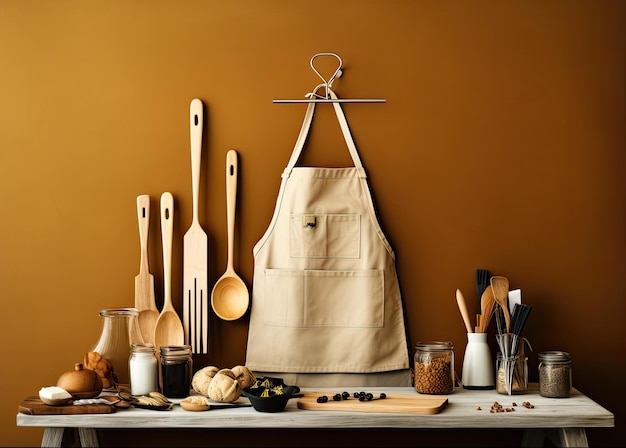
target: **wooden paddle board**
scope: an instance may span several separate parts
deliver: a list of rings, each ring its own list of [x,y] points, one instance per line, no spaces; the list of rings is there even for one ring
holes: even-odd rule
[[[332,397],[336,392],[327,393],[323,392],[316,392],[314,393],[305,393],[303,397],[298,400],[297,405],[298,409],[356,412],[385,413],[422,414],[437,414],[447,405],[448,401],[447,396],[432,396],[420,395],[388,394],[386,398],[362,402],[351,396],[348,400],[333,401]],[[328,401],[324,403],[318,403],[317,398],[324,395],[328,397]]]
[[[18,412],[31,415],[60,415],[83,414],[103,414],[114,413],[117,409],[114,405],[100,404],[96,404],[76,405],[72,404],[56,406],[51,406],[44,403],[41,400],[38,396],[28,396],[18,407]]]

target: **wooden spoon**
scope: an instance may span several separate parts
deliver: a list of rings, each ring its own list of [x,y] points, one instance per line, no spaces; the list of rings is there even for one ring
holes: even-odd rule
[[[238,162],[237,153],[234,149],[227,152],[226,163],[227,216],[228,232],[228,259],[226,271],[213,287],[211,298],[212,307],[217,316],[224,320],[235,320],[244,315],[247,310],[249,303],[249,292],[245,284],[235,271],[233,265],[234,237],[236,200],[238,169]]]
[[[466,328],[468,333],[473,333],[472,327],[470,321],[469,315],[464,297],[460,289],[456,289],[456,295],[457,303],[463,319]]]
[[[509,311],[508,302],[509,282],[507,278],[502,276],[492,276],[490,281],[493,291],[496,302],[501,306],[504,315],[507,334],[510,330],[510,315]]]
[[[164,285],[164,305],[160,314],[157,320],[154,332],[155,347],[158,353],[161,346],[169,346],[184,345],[184,332],[182,323],[177,313],[172,304],[171,289],[171,272],[172,242],[174,211],[174,203],[172,194],[168,192],[164,192],[161,196],[161,221],[163,253]]]
[[[486,332],[489,325],[496,302],[491,285],[489,285],[484,291],[481,297],[481,307],[480,328],[480,332],[482,333]]]
[[[150,209],[150,195],[141,195],[137,197],[137,214],[139,227],[140,245],[140,266],[139,273],[135,278],[135,307],[138,311],[138,321],[140,332],[145,343],[154,343],[154,331],[159,312],[155,303],[154,276],[149,272],[148,249],[148,240]]]

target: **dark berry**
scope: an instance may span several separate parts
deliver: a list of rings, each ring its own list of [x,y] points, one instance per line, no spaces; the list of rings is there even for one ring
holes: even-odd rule
[[[386,394],[385,393],[381,393],[380,396],[381,400],[382,399],[386,398]]]
[[[342,399],[341,394],[338,393],[334,395],[333,398],[334,401],[340,401]]]
[[[350,395],[348,392],[343,392],[342,394],[342,398],[345,400],[349,399]]]

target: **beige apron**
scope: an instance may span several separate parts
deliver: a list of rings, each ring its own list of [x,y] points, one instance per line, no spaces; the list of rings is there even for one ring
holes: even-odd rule
[[[258,375],[282,377],[286,383],[302,386],[366,385],[411,386],[409,356],[402,303],[395,265],[395,254],[383,233],[377,219],[365,172],[339,102],[332,103],[355,167],[338,168],[296,167],[310,128],[316,104],[311,102],[308,106],[302,128],[287,166],[284,171],[274,214],[266,232],[254,247],[254,275],[246,366]]]

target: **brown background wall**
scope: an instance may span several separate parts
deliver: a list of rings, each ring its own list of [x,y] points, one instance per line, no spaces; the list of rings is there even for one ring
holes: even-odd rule
[[[477,301],[472,278],[477,267],[507,277],[534,309],[524,332],[532,345],[531,380],[535,380],[535,353],[548,349],[570,350],[574,360],[574,385],[616,414],[617,429],[589,431],[591,445],[612,445],[625,438],[622,397],[626,254],[626,192],[624,178],[624,3],[620,1],[347,1],[323,2],[301,1],[58,1],[0,0],[0,295],[3,309],[0,395],[2,400],[0,445],[26,446],[39,444],[42,430],[15,427],[15,411],[22,398],[54,383],[96,341],[100,331],[99,309],[134,305],[133,283],[140,264],[135,199],[140,193],[153,196],[150,261],[157,283],[157,306],[162,304],[162,267],[157,197],[170,190],[176,199],[173,284],[176,307],[180,308],[182,236],[192,222],[188,111],[191,98],[200,97],[206,106],[200,219],[210,238],[211,286],[226,268],[225,153],[232,147],[240,152],[236,269],[252,285],[252,247],[265,231],[273,210],[279,183],[302,121],[304,105],[273,105],[276,98],[301,98],[319,82],[307,64],[314,53],[332,51],[344,58],[344,76],[333,85],[341,97],[386,97],[387,104],[347,104],[344,108],[370,180],[382,225],[395,250],[412,345],[418,340],[452,340],[460,372],[466,336],[453,294],[460,287],[472,305]],[[330,108],[321,106],[302,165],[346,166],[351,162]],[[248,318],[232,322],[212,321],[212,354],[194,359],[196,367],[212,364],[227,368],[244,362]],[[502,435],[485,433],[477,444],[500,443]],[[456,442],[469,439],[461,432]]]

